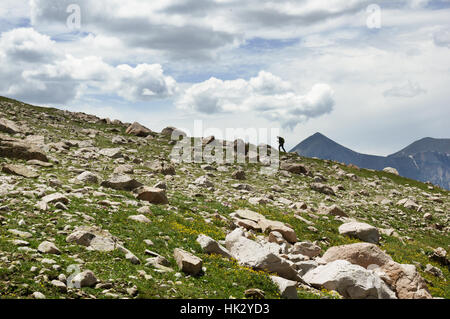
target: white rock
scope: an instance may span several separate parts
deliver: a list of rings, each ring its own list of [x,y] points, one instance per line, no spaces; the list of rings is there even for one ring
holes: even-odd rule
[[[145,216],[141,214],[142,215],[134,215],[127,217],[130,219],[138,222],[145,223],[149,223],[151,222],[150,219],[149,219]]]
[[[368,224],[359,222],[348,222],[350,223],[345,223],[340,226],[338,230],[340,234],[355,237],[363,241],[371,243],[378,243],[380,236],[379,232],[377,228]]]
[[[226,236],[226,246],[236,260],[242,265],[253,268],[257,270],[264,270],[276,274],[281,277],[292,280],[298,280],[299,276],[294,268],[288,262],[272,252],[269,247],[256,242],[245,237],[242,229],[238,228]]]
[[[93,272],[89,270],[87,270],[80,273],[79,273],[73,277],[71,282],[72,286],[76,288],[91,287],[95,285],[98,281]]]
[[[33,298],[36,299],[46,299],[46,296],[40,292],[34,292],[32,295]]]
[[[205,253],[212,254],[216,254],[221,255],[227,258],[231,258],[232,257],[229,251],[228,250],[213,239],[205,235],[201,234],[197,237],[197,241],[200,245],[202,249]]]
[[[297,283],[294,281],[289,280],[276,276],[270,276],[271,279],[278,288],[280,292],[282,298],[289,299],[298,299],[297,287]]]
[[[326,265],[318,267],[310,271],[303,276],[304,281],[317,288],[324,288],[328,290],[333,290],[339,292],[344,298],[351,299],[396,299],[395,293],[376,275],[371,271],[343,260],[337,260]]]
[[[38,251],[42,253],[51,254],[59,254],[61,253],[59,249],[56,247],[54,243],[47,241],[43,241],[38,247]]]

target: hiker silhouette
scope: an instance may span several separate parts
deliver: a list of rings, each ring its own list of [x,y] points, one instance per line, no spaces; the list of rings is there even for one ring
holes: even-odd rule
[[[285,149],[284,150],[284,145],[285,141],[283,137],[278,136],[277,138],[278,138],[279,147],[278,148],[280,153],[281,149],[283,149],[284,152],[287,153]]]

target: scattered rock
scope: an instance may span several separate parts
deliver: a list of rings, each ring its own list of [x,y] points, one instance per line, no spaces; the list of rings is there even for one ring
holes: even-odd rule
[[[205,235],[201,234],[197,237],[197,241],[200,245],[203,251],[208,254],[216,254],[221,255],[227,258],[231,258],[232,257],[229,251],[213,239]]]
[[[46,299],[46,296],[43,294],[39,292],[34,292],[32,295],[33,298],[36,299]]]
[[[144,126],[143,126],[137,122],[134,122],[133,124],[129,126],[126,130],[126,134],[133,135],[141,137],[146,137],[153,134],[153,132],[149,129]]]
[[[49,162],[48,158],[44,152],[33,144],[4,135],[0,133],[0,157],[14,158],[18,159],[29,160],[38,160],[44,162]]]
[[[79,182],[86,184],[97,184],[99,180],[99,177],[91,172],[87,171],[85,171],[76,177],[76,180]]]
[[[378,244],[380,236],[378,229],[375,227],[365,223],[355,222],[349,222],[341,225],[338,230],[341,235],[345,235],[358,238],[359,239],[366,242],[371,243]]]
[[[29,169],[25,166],[20,165],[5,164],[2,168],[2,172],[9,174],[11,174],[28,178],[36,178],[40,175],[39,174]]]
[[[348,216],[340,207],[336,205],[333,205],[329,207],[323,206],[320,207],[318,213],[322,215],[327,215],[344,217],[348,217]]]
[[[251,299],[265,299],[265,293],[263,290],[255,288],[251,288],[246,290],[245,289],[244,295],[246,298]]]
[[[394,174],[398,176],[399,176],[399,171],[398,173],[397,169],[391,167],[387,167],[383,169],[383,171],[389,173]]]
[[[3,132],[11,134],[16,134],[22,132],[22,129],[12,121],[8,120],[9,119],[0,118],[0,132]]]
[[[300,164],[286,163],[281,163],[280,169],[283,170],[285,170],[295,174],[302,174],[306,175],[308,172],[304,165]]]
[[[51,254],[61,254],[61,251],[56,247],[54,243],[47,241],[43,241],[38,247],[38,251],[42,253]]]
[[[319,256],[321,252],[321,247],[313,243],[307,241],[305,242],[299,242],[294,244],[292,251],[294,253],[296,253],[312,258]]]
[[[336,195],[333,189],[330,187],[324,184],[320,183],[312,183],[310,186],[311,189],[323,194],[336,196]]]
[[[72,286],[76,288],[91,287],[95,286],[95,285],[98,281],[96,277],[93,272],[89,270],[82,271],[84,272],[79,273],[73,277],[71,282]]]
[[[186,251],[178,248],[177,247],[174,251],[174,257],[180,270],[188,274],[195,276],[199,274],[202,270],[202,266],[203,264],[201,259]]]
[[[143,184],[142,184],[131,177],[127,175],[123,174],[113,174],[108,180],[101,182],[101,186],[118,190],[131,191],[139,187],[143,186]]]
[[[150,223],[151,221],[146,216],[142,215],[131,215],[133,216],[129,216],[128,218],[135,221],[143,223]]]
[[[287,299],[298,299],[297,286],[297,282],[289,280],[276,276],[270,276],[271,279],[278,288],[280,292],[281,297]]]
[[[136,193],[136,198],[140,200],[146,201],[153,204],[168,204],[169,202],[166,195],[166,191],[163,189],[159,188],[155,188],[144,186],[142,186],[134,190],[135,195]]]

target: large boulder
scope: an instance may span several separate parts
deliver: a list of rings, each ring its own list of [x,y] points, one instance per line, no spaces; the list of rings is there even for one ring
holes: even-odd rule
[[[375,243],[375,244],[379,242],[380,236],[379,232],[377,228],[368,224],[359,222],[349,222],[341,225],[338,230],[340,234],[358,238],[363,241],[370,243]]]
[[[295,269],[290,264],[280,257],[272,252],[268,246],[256,242],[245,237],[242,229],[237,228],[234,231],[227,235],[225,240],[227,248],[235,259],[242,265],[258,270],[263,270],[272,273],[278,274],[280,277],[296,281],[301,279]]]
[[[322,257],[323,261],[330,262],[337,260],[346,260],[353,264],[356,264],[366,268],[371,265],[381,266],[393,260],[391,257],[383,252],[379,247],[373,244],[367,243],[357,243],[353,244],[345,245],[331,247],[326,251]]]
[[[382,279],[396,292],[398,298],[403,299],[428,299],[432,298],[428,290],[425,280],[421,277],[414,265],[399,264],[393,261],[391,257],[385,253],[376,245],[368,243],[357,243],[354,244],[332,247],[326,251],[322,258],[326,262],[331,262],[339,260],[345,260],[353,264],[361,266],[370,269],[376,269],[382,275]]]
[[[405,264],[401,264],[394,262],[389,262],[381,267],[381,271],[386,275],[384,279],[388,284],[394,288],[399,299],[432,299],[432,297],[428,290],[427,284],[421,276],[414,265]]]
[[[396,295],[374,272],[344,260],[336,260],[326,265],[320,266],[306,273],[303,278],[307,283],[317,288],[323,288],[336,291],[341,294],[344,298],[351,299],[396,299]]]
[[[32,144],[25,141],[13,138],[6,135],[0,134],[0,157],[14,158],[18,159],[31,160],[38,160],[44,162],[49,162],[49,160],[43,151],[39,148]]]
[[[2,172],[9,174],[11,174],[28,178],[36,178],[40,175],[39,174],[23,165],[19,165],[5,164],[2,168]]]
[[[146,137],[154,133],[149,129],[142,125],[137,122],[135,122],[129,126],[126,130],[126,134],[133,135],[141,137]]]
[[[6,132],[4,133],[14,134],[22,132],[22,129],[12,121],[8,120],[9,119],[0,118],[0,132]]]

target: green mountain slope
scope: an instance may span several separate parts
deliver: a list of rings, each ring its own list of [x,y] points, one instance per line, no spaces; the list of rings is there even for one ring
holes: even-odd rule
[[[0,97],[0,131],[0,298],[177,298],[243,298],[251,296],[249,289],[255,288],[263,291],[266,298],[280,298],[282,293],[272,280],[269,271],[242,262],[242,256],[235,255],[231,258],[209,253],[197,242],[199,235],[206,235],[227,248],[231,246],[229,236],[238,226],[248,229],[245,242],[279,249],[278,253],[256,252],[268,254],[290,269],[302,266],[298,258],[318,263],[331,247],[362,242],[361,238],[340,233],[338,227],[352,219],[369,224],[377,229],[380,239],[376,246],[392,257],[395,264],[413,264],[433,297],[450,298],[450,272],[443,259],[436,259],[434,251],[438,248],[448,249],[450,242],[448,231],[449,192],[420,182],[383,172],[352,168],[336,162],[313,159],[291,154],[281,154],[282,169],[267,175],[260,163],[233,164],[171,163],[169,155],[174,145],[166,134],[156,133],[141,137],[126,133],[130,124],[84,114],[34,106]],[[298,281],[296,289],[299,298],[342,298],[340,294]],[[201,259],[201,271],[193,275],[189,269],[180,269],[174,251],[177,247]],[[153,188],[147,192],[113,189],[110,185],[123,185],[114,180],[114,172],[127,176],[139,183]],[[302,245],[315,248],[319,256],[294,255],[294,247],[301,249]],[[156,204],[155,198],[138,196],[159,196],[164,192],[169,204]],[[249,209],[260,216],[256,221],[237,210]],[[71,287],[69,282],[79,282],[78,269],[84,277],[83,287]],[[295,244],[286,242],[294,234],[299,242]],[[348,218],[336,215],[335,211],[342,211]],[[92,273],[97,281],[90,283]]]

